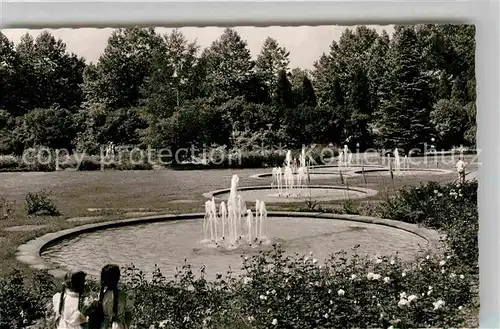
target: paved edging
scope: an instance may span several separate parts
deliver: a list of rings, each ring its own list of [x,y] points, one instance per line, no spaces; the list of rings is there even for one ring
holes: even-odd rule
[[[49,273],[57,277],[62,277],[66,271],[56,268],[56,266],[42,259],[41,254],[45,249],[63,240],[85,233],[112,228],[167,221],[193,219],[205,217],[203,213],[192,213],[190,214],[153,216],[104,222],[84,225],[43,235],[24,244],[18,247],[16,258],[19,261],[27,264],[31,267],[38,270],[49,270]],[[268,217],[300,217],[336,219],[380,225],[391,227],[397,229],[403,230],[421,237],[426,240],[431,248],[437,246],[440,239],[440,235],[437,231],[424,228],[417,225],[393,220],[364,216],[309,212],[269,212]]]
[[[329,185],[309,185],[304,188],[309,189],[327,189],[346,190],[363,193],[366,195],[357,199],[362,199],[374,196],[378,194],[377,190],[359,187],[352,187]],[[220,200],[217,195],[229,193],[231,189],[226,187],[225,189],[221,189],[203,193],[203,197],[210,199],[215,198],[216,200]],[[259,190],[270,189],[271,187],[267,185],[263,186],[254,186],[238,187],[238,191],[253,190]],[[303,200],[297,200],[297,202],[303,202]]]

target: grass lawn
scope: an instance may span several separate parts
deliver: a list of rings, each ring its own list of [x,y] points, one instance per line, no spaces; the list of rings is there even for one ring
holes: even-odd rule
[[[65,171],[42,173],[38,172],[20,173],[0,173],[1,197],[15,202],[15,210],[10,220],[0,221],[0,276],[5,274],[16,268],[28,273],[32,272],[27,266],[16,261],[15,256],[17,247],[29,240],[44,234],[88,223],[124,218],[127,212],[148,211],[155,211],[163,213],[176,213],[203,212],[205,199],[202,194],[209,191],[229,187],[232,174],[237,174],[240,178],[240,186],[267,185],[266,180],[249,178],[253,174],[270,171],[267,169],[214,170],[190,170],[180,171],[168,170],[146,171],[103,171],[87,172]],[[368,173],[366,185],[362,176],[348,178],[349,187],[366,187],[380,191],[378,195],[371,198],[371,201],[378,201],[392,195],[394,191],[405,185],[415,185],[427,181],[450,182],[456,179],[456,174],[417,176],[395,176],[394,187],[389,174]],[[52,198],[62,215],[58,217],[28,217],[24,208],[24,199],[27,192],[36,192],[42,189],[51,190]],[[20,225],[47,225],[46,227],[33,231],[15,232],[5,231],[5,228]],[[297,210],[303,204],[269,204],[267,210]],[[315,180],[314,184],[329,185],[341,185],[339,176],[327,179]],[[92,221],[82,222],[67,222],[68,217],[103,216]],[[436,168],[436,164],[432,161],[418,166],[424,168]],[[453,169],[453,163],[438,165],[442,169]],[[89,212],[88,208],[108,208]],[[468,171],[474,170],[478,166],[470,165]],[[367,198],[356,202],[367,202]],[[328,204],[343,202],[337,201]]]

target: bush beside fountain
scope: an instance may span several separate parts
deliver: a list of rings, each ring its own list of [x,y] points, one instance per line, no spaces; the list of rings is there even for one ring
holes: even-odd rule
[[[390,258],[363,259],[355,257],[347,260],[342,253],[337,254],[324,266],[319,266],[313,256],[284,257],[278,246],[274,251],[243,260],[245,274],[237,277],[221,274],[214,283],[193,275],[193,269],[187,265],[180,271],[177,281],[166,282],[158,271],[153,281],[147,281],[133,268],[129,268],[127,275],[131,289],[136,293],[138,326],[146,328],[154,323],[156,328],[163,324],[165,328],[362,328],[388,328],[447,327],[458,326],[463,320],[465,306],[470,303],[472,296],[471,286],[473,278],[459,266],[449,266],[447,257],[429,256],[412,265],[403,264],[399,260]]]

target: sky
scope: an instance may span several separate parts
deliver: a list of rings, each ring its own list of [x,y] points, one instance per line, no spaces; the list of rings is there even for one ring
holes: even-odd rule
[[[342,33],[348,26],[307,26],[291,27],[274,26],[270,27],[236,27],[235,29],[247,42],[253,57],[258,55],[265,39],[269,36],[274,38],[290,52],[290,68],[299,67],[303,69],[312,69],[315,61],[319,59],[322,53],[328,53],[333,40],[338,41]],[[109,28],[100,29],[94,28],[81,28],[77,29],[47,29],[54,36],[63,40],[67,46],[67,50],[85,58],[87,62],[95,62],[103,51],[113,30]],[[219,27],[183,27],[178,29],[183,32],[187,39],[191,41],[195,40],[203,48],[207,47],[221,35],[225,28]],[[21,36],[28,32],[34,36],[38,35],[43,30],[13,29],[5,29],[1,31],[11,40],[16,43],[20,40]],[[385,29],[391,35],[393,31],[393,25],[384,26],[368,26],[380,33]],[[173,28],[156,28],[157,32],[162,34],[171,32]]]

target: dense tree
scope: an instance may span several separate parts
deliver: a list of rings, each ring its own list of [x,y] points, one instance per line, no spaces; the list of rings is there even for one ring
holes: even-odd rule
[[[305,70],[300,68],[293,68],[288,75],[288,78],[291,84],[292,90],[294,97],[294,103],[299,105],[302,101],[302,96],[304,77],[308,77],[308,79],[311,75],[311,72],[309,70]]]
[[[249,79],[241,86],[241,93],[245,98],[247,102],[259,104],[268,104],[271,99],[271,91],[269,88],[259,76],[255,75],[251,75]]]
[[[289,75],[289,80],[292,86],[293,91],[296,92],[300,93],[302,89],[304,77],[308,77],[308,79],[311,75],[311,72],[308,70],[299,68],[296,68],[292,69]]]
[[[258,131],[262,129],[267,129],[267,125],[270,124],[277,127],[282,119],[277,113],[277,107],[264,104],[260,104],[248,102],[244,97],[237,97],[218,106],[220,110],[224,115],[224,120],[228,122],[234,131]]]
[[[163,56],[175,70],[176,81],[173,81],[178,85],[181,92],[181,98],[188,100],[194,99],[198,97],[198,87],[196,83],[196,73],[194,69],[197,64],[197,56],[199,51],[199,47],[196,42],[189,42],[182,32],[175,30],[169,35],[165,35],[165,53]]]
[[[37,107],[46,108],[56,104],[73,111],[80,105],[83,96],[81,86],[83,79],[83,72],[85,68],[85,63],[83,59],[66,52],[66,44],[61,40],[56,40],[49,32],[43,32],[35,39],[35,58],[32,64],[37,77],[37,83],[35,103]]]
[[[181,161],[191,156],[193,151],[200,151],[213,144],[223,145],[229,142],[230,128],[227,121],[224,118],[225,113],[217,106],[210,105],[205,102],[194,101],[180,106],[170,118],[161,119],[151,125],[145,140],[151,146],[161,149],[169,148],[172,153],[171,155]]]
[[[347,28],[341,36],[338,43],[338,48],[333,48],[330,56],[334,64],[330,72],[334,74],[338,77],[339,81],[345,90],[351,89],[352,80],[351,77],[355,71],[359,66],[365,67],[369,61],[371,53],[370,50],[378,40],[378,35],[374,29],[371,29],[364,26],[358,26],[354,32]]]
[[[334,99],[337,95],[331,92],[334,90],[334,83],[338,83],[337,73],[333,74],[331,73],[334,72],[332,56],[336,54],[336,50],[338,47],[337,43],[334,41],[330,47],[330,54],[322,54],[320,58],[314,64],[314,69],[312,73],[315,84],[316,94],[318,101],[319,105],[327,105],[332,106],[338,102]],[[339,87],[340,90],[340,84]]]
[[[431,122],[437,133],[438,138],[437,142],[441,147],[446,149],[464,144],[468,127],[469,120],[467,111],[464,106],[455,100],[442,99],[438,101],[431,113]]]
[[[369,50],[369,56],[366,63],[366,74],[368,79],[371,98],[370,102],[372,110],[377,111],[379,106],[379,91],[383,81],[384,75],[387,69],[387,53],[389,49],[390,39],[388,33],[384,30],[373,43]]]
[[[73,150],[73,143],[76,133],[74,122],[70,111],[56,106],[46,109],[35,109],[26,114],[23,119],[22,129],[24,136],[24,147],[45,147],[53,149],[62,149]]]
[[[18,69],[17,64],[17,55],[14,49],[14,45],[0,30],[0,109],[4,109],[11,113],[15,113],[17,110],[17,100],[14,96],[16,92],[16,83],[17,75],[16,69]]]
[[[283,71],[288,72],[289,58],[290,53],[286,49],[285,47],[281,47],[275,39],[268,37],[264,42],[260,53],[257,58],[255,67],[257,75],[261,78],[270,90],[274,90],[277,82],[278,72]]]
[[[122,108],[114,111],[107,115],[105,121],[103,128],[103,133],[107,141],[111,141],[116,145],[120,145],[129,144],[136,145],[140,143],[140,131],[146,128],[146,122],[142,116],[141,117],[140,109],[136,108]]]
[[[291,83],[288,79],[287,74],[284,70],[280,70],[278,74],[278,78],[274,94],[274,97],[276,105],[284,109],[290,108],[294,108],[294,100]]]
[[[313,86],[311,82],[307,76],[304,76],[302,82],[302,87],[301,94],[300,103],[305,105],[307,106],[314,107],[318,104],[317,103],[315,92]]]
[[[354,70],[353,74],[351,78],[350,91],[348,94],[347,106],[347,110],[350,116],[347,120],[346,134],[353,143],[359,144],[363,148],[371,146],[371,138],[370,123],[373,113],[369,83],[368,79],[362,67],[358,66]]]
[[[15,128],[15,119],[10,113],[5,110],[0,109],[0,154],[4,154],[15,153],[13,148],[12,141],[12,132]]]
[[[419,40],[419,44],[424,69],[433,74],[434,79],[432,87],[434,92],[435,97],[434,101],[445,98],[453,98],[463,103],[475,102],[475,76],[474,72],[475,68],[474,56],[475,48],[475,27],[472,25],[466,25],[444,24],[439,25],[433,24],[419,25],[416,28]],[[442,92],[449,89],[452,94],[445,97]]]
[[[270,125],[279,126],[281,119],[275,115],[275,107],[265,104],[246,103],[243,107],[238,121],[239,125],[236,126],[237,130],[246,131],[255,131],[268,130]]]
[[[35,40],[29,35],[24,35],[15,50],[12,43],[8,41],[4,35],[0,33],[0,71],[0,82],[2,86],[0,93],[0,108],[4,108],[14,115],[19,116],[35,108],[47,108],[56,105],[75,111],[82,102],[82,93],[83,71],[85,67],[84,60],[66,52],[66,46],[62,40],[57,40],[49,33],[44,31]]]
[[[318,106],[325,115],[330,118],[332,128],[329,133],[329,142],[339,144],[346,140],[349,136],[346,132],[349,118],[349,113],[346,106],[346,90],[341,84],[341,78],[339,66],[337,59],[339,55],[339,47],[338,43],[334,41],[331,45],[329,54],[323,54],[320,58],[314,65],[315,69],[313,73]]]
[[[244,90],[246,90],[246,85],[253,75],[254,63],[251,58],[250,51],[247,44],[234,29],[227,28],[218,40],[213,42],[211,46],[202,53],[202,59],[206,73],[205,90],[206,94],[210,100],[216,103],[222,103],[232,98],[244,95]]]
[[[468,145],[476,146],[476,134],[477,130],[476,123],[476,116],[477,110],[475,102],[470,102],[465,106],[467,117],[467,129],[464,137],[467,142]]]
[[[196,69],[195,69],[198,64],[197,55],[199,48],[195,42],[189,43],[183,34],[178,30],[174,30],[171,34],[164,36],[165,44],[152,51],[152,64],[146,77],[142,92],[143,101],[149,113],[158,116],[169,117],[173,112],[175,107],[186,101],[194,99],[200,96],[199,82]]]
[[[450,81],[451,79],[449,75],[443,69],[440,74],[434,94],[435,98],[440,99],[449,99],[451,96],[451,90],[452,90]]]
[[[378,77],[386,68],[379,64],[384,58],[389,42],[385,35],[379,36],[374,29],[361,26],[354,30],[346,29],[341,36],[338,42],[333,42],[329,53],[322,56],[315,64],[314,80],[319,104],[328,107],[336,119],[337,127],[342,130],[337,140],[331,141],[336,143],[353,142],[359,142],[367,147],[371,146],[371,131],[370,126],[372,113],[377,106],[378,96],[377,98],[378,86],[381,82]]]
[[[37,106],[36,101],[38,89],[37,86],[38,80],[37,73],[33,64],[36,58],[35,44],[35,40],[32,35],[26,33],[21,37],[20,41],[16,46],[16,51],[19,61],[17,68],[16,89],[12,95],[17,99],[15,108],[13,109],[16,115],[21,115]]]
[[[407,149],[418,147],[429,140],[432,132],[429,120],[431,108],[429,101],[429,82],[427,77],[421,70],[420,54],[414,46],[418,40],[413,26],[397,26],[395,30],[388,56],[388,71],[384,78],[384,92],[381,98],[381,111],[378,123],[381,135],[381,144],[386,147],[396,147]]]
[[[288,138],[284,141],[290,146],[299,148],[303,145],[307,145],[315,143],[329,144],[333,140],[338,140],[340,137],[338,121],[333,112],[328,107],[313,107],[302,104],[294,109],[287,109],[287,114],[285,117],[285,136]]]
[[[95,66],[89,67],[85,73],[85,92],[87,101],[91,103],[101,103],[106,105],[113,109],[138,106],[141,98],[141,90],[143,86],[145,77],[148,75],[153,59],[153,55],[164,46],[164,42],[162,38],[156,34],[153,28],[128,28],[115,30],[108,40],[107,46]]]
[[[100,145],[108,143],[104,129],[107,115],[113,111],[104,105],[100,103],[90,103],[75,114],[75,124],[77,128],[77,132],[75,140],[75,146],[80,152],[84,151],[88,154],[98,154],[100,150]]]
[[[435,137],[439,147],[446,148],[461,144],[474,145],[476,129],[476,82],[474,72],[475,30],[473,25],[427,24],[412,26],[396,26],[392,38],[384,31],[379,34],[374,30],[363,26],[345,30],[337,41],[333,41],[328,52],[320,56],[311,71],[298,68],[289,71],[289,52],[274,39],[267,37],[254,63],[247,44],[235,30],[227,29],[212,45],[201,52],[196,42],[189,42],[179,29],[162,36],[150,28],[132,28],[115,30],[110,37],[106,48],[97,62],[86,65],[81,58],[67,52],[65,43],[44,31],[35,38],[26,33],[16,46],[0,32],[0,153],[20,153],[27,146],[74,147],[84,148],[88,153],[99,152],[101,145],[109,143],[159,147],[170,147],[175,151],[188,145],[240,147],[251,150],[269,143],[298,147],[304,143],[360,144],[362,148],[375,146],[408,148],[415,147]]]

